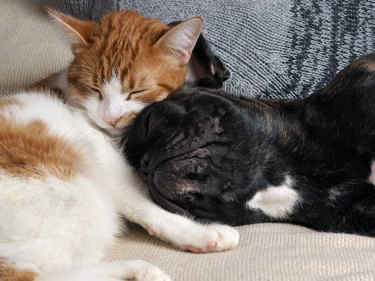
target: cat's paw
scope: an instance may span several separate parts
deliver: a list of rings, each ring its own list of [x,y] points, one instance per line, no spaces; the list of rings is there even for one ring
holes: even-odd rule
[[[231,227],[225,225],[213,224],[211,225],[205,225],[201,226],[201,229],[196,231],[194,238],[189,244],[183,246],[182,248],[190,251],[195,253],[218,252],[230,250],[234,248],[238,245],[239,239],[239,234],[237,230]]]
[[[230,250],[236,247],[239,241],[239,232],[234,228],[229,226],[218,224],[210,224],[204,225],[185,217],[168,213],[167,215],[163,214],[163,219],[145,220],[144,227],[150,235],[158,237],[163,240],[172,244],[183,250],[199,253],[216,252],[220,252]]]
[[[60,281],[77,280],[87,281],[91,280],[102,281],[123,281],[127,280],[136,281],[171,281],[170,277],[164,273],[161,269],[147,262],[139,260],[130,260],[128,261],[118,261],[107,263],[98,264],[94,266],[78,272],[73,272],[69,275],[63,276],[65,278],[55,279]]]
[[[177,246],[178,248],[196,253],[220,252],[230,250],[236,247],[239,241],[239,234],[237,230],[232,227],[224,225],[216,224],[203,225],[190,221],[183,221],[183,223],[169,226],[163,229],[157,229],[160,231],[156,231],[157,227],[146,227],[150,235],[158,237]]]
[[[136,281],[171,281],[170,277],[157,267],[149,263],[142,261],[134,261],[136,264],[133,269],[135,275],[127,279],[130,279]]]

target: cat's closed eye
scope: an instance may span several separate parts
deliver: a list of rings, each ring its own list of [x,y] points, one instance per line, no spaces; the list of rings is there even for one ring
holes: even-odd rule
[[[89,86],[87,84],[86,88],[89,88],[87,89],[97,94],[100,100],[103,100],[103,95],[99,89],[97,88],[93,88],[95,87]]]
[[[137,95],[145,93],[148,90],[146,89],[141,89],[139,90],[134,90],[129,93],[126,98],[126,100],[129,100],[136,97]]]

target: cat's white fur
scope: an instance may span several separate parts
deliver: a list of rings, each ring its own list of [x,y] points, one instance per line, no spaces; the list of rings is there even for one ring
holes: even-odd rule
[[[97,94],[90,95],[84,100],[82,105],[87,111],[90,118],[100,127],[108,131],[113,135],[120,135],[123,131],[123,126],[118,126],[116,123],[121,117],[132,112],[137,113],[143,109],[147,104],[134,100],[127,100],[126,98],[129,93],[122,93],[121,81],[114,72],[110,80],[105,82],[103,86],[102,96],[102,100],[98,99]]]
[[[72,146],[82,154],[83,163],[72,180],[62,181],[46,171],[42,179],[18,177],[0,169],[0,277],[2,260],[18,270],[29,269],[37,273],[36,281],[118,281],[126,279],[145,280],[170,280],[168,276],[156,267],[142,261],[122,261],[106,264],[100,263],[105,250],[112,244],[121,227],[120,215],[142,226],[152,234],[181,248],[193,251],[209,252],[226,250],[235,247],[238,242],[238,232],[231,227],[220,225],[201,225],[187,218],[167,212],[152,202],[145,188],[131,168],[122,157],[112,139],[94,126],[84,111],[69,107],[60,100],[42,92],[23,92],[13,95],[21,105],[9,105],[1,107],[0,116],[6,117],[18,124],[27,124],[32,121],[41,121],[46,125],[50,133]]]

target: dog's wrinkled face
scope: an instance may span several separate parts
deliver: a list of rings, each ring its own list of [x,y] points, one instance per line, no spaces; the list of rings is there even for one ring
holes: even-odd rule
[[[194,216],[195,218],[241,223],[240,212],[243,212],[244,201],[249,197],[249,193],[256,192],[248,186],[255,186],[259,189],[267,183],[262,183],[263,163],[264,159],[269,159],[270,150],[261,149],[264,143],[262,120],[253,120],[262,109],[254,107],[254,115],[242,114],[247,110],[245,105],[238,100],[228,98],[218,93],[200,89],[195,91],[191,90],[176,94],[164,101],[154,104],[142,111],[129,132],[125,148],[129,162],[140,171],[142,177],[147,183],[151,195],[158,204],[170,211]],[[254,134],[248,133],[254,130]]]
[[[129,161],[140,173],[146,182],[151,195],[158,204],[170,211],[190,215],[194,218],[239,225],[261,222],[289,222],[325,231],[364,234],[374,236],[374,162],[375,154],[374,111],[375,97],[373,93],[375,88],[374,75],[375,54],[370,54],[359,59],[340,72],[332,82],[314,94],[302,100],[257,100],[231,96],[223,91],[200,88],[182,90],[143,110],[130,130],[125,149]]]

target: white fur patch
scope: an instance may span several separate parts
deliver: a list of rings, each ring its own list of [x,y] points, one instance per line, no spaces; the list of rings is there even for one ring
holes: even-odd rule
[[[112,118],[117,118],[122,115],[131,112],[135,111],[139,111],[145,107],[145,104],[139,101],[130,100],[126,100],[129,94],[128,92],[122,92],[122,84],[119,78],[114,74],[113,75],[110,81],[106,82],[103,87],[103,99],[102,106],[101,110],[102,110],[103,117]]]
[[[94,121],[96,125],[106,130],[113,135],[119,135],[123,132],[123,128],[116,125],[116,121],[120,119],[123,116],[129,113],[142,111],[141,110],[147,105],[139,101],[131,100],[126,100],[126,97],[130,94],[122,92],[122,83],[114,72],[111,79],[104,84],[102,93],[103,99],[101,101],[97,95],[91,95],[86,98],[84,102],[84,106],[90,119]]]
[[[328,199],[332,202],[334,202],[340,197],[342,193],[339,188],[331,188],[329,191]]]
[[[375,161],[372,161],[371,166],[371,172],[368,178],[369,181],[374,185],[375,185]]]
[[[107,82],[103,85],[103,100],[100,107],[100,112],[104,121],[109,123],[114,120],[115,121],[119,119],[125,112],[124,101],[125,97],[122,93],[122,84],[120,80],[116,75],[112,75],[111,80]]]
[[[125,101],[125,113],[136,112],[138,112],[142,110],[146,105],[145,103],[139,101],[133,100],[127,100],[129,101]]]
[[[292,212],[296,204],[300,199],[299,194],[292,188],[293,182],[291,178],[288,175],[285,179],[284,183],[279,186],[270,186],[265,190],[257,192],[246,204],[247,207],[251,209],[258,209],[262,210],[265,214],[273,218],[279,219],[280,218],[284,218]]]
[[[84,266],[98,262],[102,256],[104,249],[111,245],[120,227],[114,200],[109,190],[114,185],[118,185],[116,175],[122,176],[119,171],[113,172],[112,166],[118,166],[121,170],[125,170],[121,157],[113,147],[110,141],[103,135],[92,128],[80,112],[69,108],[58,99],[41,93],[25,92],[14,96],[22,103],[20,107],[11,106],[4,108],[1,115],[12,120],[16,124],[26,124],[35,120],[42,121],[47,127],[50,133],[75,147],[80,152],[86,164],[80,168],[75,177],[68,181],[62,181],[47,173],[42,180],[30,178],[18,178],[0,170],[0,256],[10,261],[21,270],[27,266],[37,272],[36,268],[42,272],[59,267],[68,267],[74,265]],[[126,185],[126,181],[122,181],[122,185]],[[110,157],[111,152],[116,157]]]

